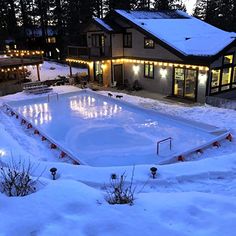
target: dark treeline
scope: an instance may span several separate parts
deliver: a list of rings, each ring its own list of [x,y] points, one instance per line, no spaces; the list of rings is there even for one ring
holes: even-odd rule
[[[53,27],[57,33],[57,46],[61,52],[65,52],[64,48],[68,44],[76,43],[80,40],[79,36],[82,26],[94,17],[104,17],[111,9],[151,9],[164,10],[177,9],[186,10],[182,0],[0,0],[0,40],[11,38],[21,43],[22,47],[27,47],[27,38],[29,35],[34,36],[35,29],[40,28],[41,32],[42,42],[43,42],[40,46],[43,50],[46,46],[48,34],[48,29]],[[236,31],[236,23],[235,19],[236,11],[236,0],[198,0],[194,14],[198,17],[221,28],[232,31],[232,30]]]
[[[196,6],[194,12],[194,16],[195,16],[215,26],[225,30],[228,31],[232,31],[236,32],[236,0],[197,0]]]

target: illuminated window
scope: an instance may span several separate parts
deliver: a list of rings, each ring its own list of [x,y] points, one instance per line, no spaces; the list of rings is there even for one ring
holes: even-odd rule
[[[47,43],[51,44],[56,43],[56,38],[54,37],[48,37],[47,39]]]
[[[104,47],[105,43],[105,39],[104,35],[100,34],[92,34],[92,46],[95,47]]]
[[[125,48],[132,48],[132,33],[125,33],[123,37],[123,43]]]
[[[152,78],[153,80],[154,76],[154,64],[152,63],[145,63],[144,66],[144,77],[148,78]]]
[[[212,70],[212,74],[211,87],[215,87],[219,86],[220,82],[220,69],[216,69],[218,70]]]
[[[225,65],[234,63],[233,62],[233,55],[227,55],[225,56],[224,57],[224,63],[223,61],[224,65]]]
[[[236,88],[236,67],[234,67],[234,72],[232,82],[232,87],[235,88]]]
[[[236,88],[236,67],[234,64],[234,56],[233,54],[223,55],[223,63],[221,67],[222,68],[212,69],[211,74],[211,93],[224,92],[224,91],[232,89],[232,88]]]
[[[232,68],[225,68],[223,69],[222,78],[222,85],[221,90],[226,90],[230,88],[230,84],[229,86],[231,78],[231,74]]]
[[[154,48],[154,41],[151,39],[145,38],[144,41],[144,48],[152,48],[150,49]]]

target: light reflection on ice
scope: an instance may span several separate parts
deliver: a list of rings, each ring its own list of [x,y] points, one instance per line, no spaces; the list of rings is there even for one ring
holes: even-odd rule
[[[1,149],[0,150],[0,157],[2,157],[6,154],[5,150]]]
[[[101,105],[98,106],[96,103],[96,99],[89,96],[87,97],[79,98],[81,97],[71,98],[70,101],[70,106],[71,110],[75,112],[79,112],[82,117],[88,119],[99,118],[110,117],[122,111],[122,108],[116,104],[108,104],[108,103],[104,101]]]
[[[140,127],[149,127],[147,128],[153,127],[154,128],[158,126],[158,122],[156,121],[148,121],[145,123],[140,125]]]
[[[23,114],[23,116],[31,118],[34,120],[35,125],[41,125],[47,123],[52,120],[52,116],[47,103],[39,103],[41,104],[36,104],[27,106],[19,107],[19,112]]]

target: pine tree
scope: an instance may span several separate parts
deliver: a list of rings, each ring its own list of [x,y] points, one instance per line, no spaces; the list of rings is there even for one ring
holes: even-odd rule
[[[218,19],[216,23],[215,21],[215,25],[221,28],[229,31],[233,29],[232,24],[233,23],[235,23],[234,14],[235,14],[234,9],[235,9],[236,1],[232,0],[219,0],[218,9]]]
[[[231,31],[234,27],[235,18],[234,17],[235,13],[234,8],[235,10],[236,1],[234,0],[198,0],[196,6],[194,13],[194,17],[195,16],[207,22],[208,23],[225,30]]]
[[[154,8],[158,10],[181,10],[186,11],[186,7],[182,0],[156,0],[154,4]]]
[[[207,22],[213,24],[215,24],[218,19],[219,11],[219,7],[218,9],[219,4],[219,0],[197,0],[196,5],[194,11],[194,16]]]

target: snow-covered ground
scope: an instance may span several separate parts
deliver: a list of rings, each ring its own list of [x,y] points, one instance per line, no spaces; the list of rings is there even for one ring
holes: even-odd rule
[[[40,67],[40,80],[42,81],[56,79],[57,76],[68,76],[69,74],[69,66],[65,64],[64,65],[54,62],[44,61],[44,62]],[[27,68],[31,73],[28,79],[37,80],[37,71],[36,66],[28,66]],[[73,67],[72,69],[72,73],[74,74],[79,73],[87,73],[87,70],[85,69],[77,68]]]
[[[4,236],[79,235],[83,236],[138,235],[178,235],[182,236],[193,235],[214,235],[231,236],[235,235],[236,225],[236,144],[235,138],[231,143],[227,141],[223,142],[220,148],[210,148],[201,155],[195,157],[192,161],[162,166],[158,166],[158,175],[156,179],[151,179],[149,171],[151,165],[140,165],[135,167],[134,183],[136,190],[134,205],[109,205],[104,199],[104,184],[108,184],[111,173],[121,174],[125,172],[129,182],[133,167],[101,167],[79,166],[70,164],[58,159],[58,152],[50,150],[48,142],[41,142],[40,138],[21,126],[18,121],[0,111],[0,151],[1,161],[7,163],[12,157],[16,158],[30,159],[37,167],[34,173],[34,177],[40,174],[45,170],[40,178],[40,184],[37,192],[25,197],[8,197],[0,192],[0,235]],[[124,94],[123,100],[176,116],[206,123],[231,130],[232,136],[236,136],[236,111],[216,108],[208,106],[201,106],[187,107],[182,105],[142,98]],[[10,100],[18,100],[32,97],[19,92],[19,94],[5,96],[0,99],[1,103]],[[69,86],[54,87],[55,92],[62,93],[79,89]],[[56,167],[58,171],[57,180],[52,181],[49,171],[50,167]],[[108,94],[105,91],[99,93]]]

